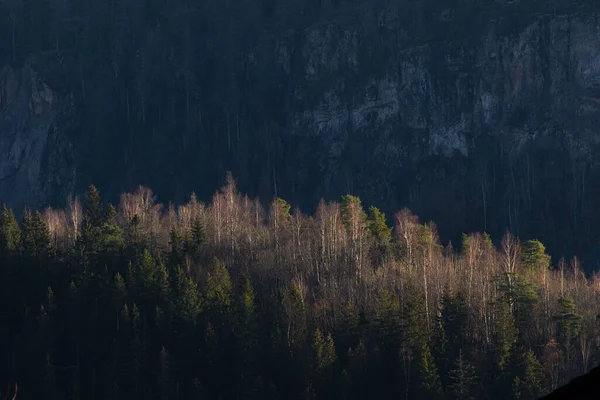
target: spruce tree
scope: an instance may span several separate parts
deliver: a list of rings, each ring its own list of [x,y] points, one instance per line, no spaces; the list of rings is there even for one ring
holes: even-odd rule
[[[448,390],[453,399],[460,400],[467,400],[474,399],[473,392],[473,388],[476,382],[475,368],[464,358],[464,355],[461,348],[458,353],[458,357],[455,361],[453,368],[449,372],[449,381]]]
[[[419,398],[434,399],[442,398],[442,391],[441,384],[435,361],[428,345],[423,342],[418,357],[418,380],[420,388],[419,393]]]
[[[0,215],[0,257],[6,257],[10,254],[14,254],[18,251],[21,241],[21,231],[18,223],[12,211],[3,203],[2,212]]]
[[[207,305],[213,314],[223,316],[227,313],[231,305],[232,295],[232,285],[229,273],[224,264],[216,258],[214,258],[210,270],[207,275],[205,296],[207,301]]]

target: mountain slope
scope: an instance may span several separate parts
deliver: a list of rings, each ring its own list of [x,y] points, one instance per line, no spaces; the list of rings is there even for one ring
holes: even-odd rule
[[[592,250],[598,237],[595,182],[597,178],[600,64],[596,51],[600,42],[596,9],[590,2],[451,2],[327,1],[208,2],[126,0],[112,4],[95,1],[46,3],[39,0],[28,7],[16,2],[3,3],[1,60],[19,76],[38,75],[53,99],[43,117],[35,116],[25,100],[1,104],[2,174],[10,174],[20,164],[23,169],[0,188],[0,199],[17,208],[25,205],[62,204],[67,193],[80,190],[92,181],[112,197],[141,183],[153,187],[162,199],[182,200],[193,190],[206,199],[221,182],[226,171],[231,170],[244,191],[266,198],[276,194],[303,208],[310,208],[319,197],[333,198],[350,191],[388,211],[407,206],[426,219],[438,221],[444,238],[455,238],[465,230],[486,230],[498,236],[506,227],[524,237],[539,237],[559,254],[574,254]],[[38,90],[25,78],[19,78],[24,98]],[[4,88],[13,81],[5,74],[1,81]]]

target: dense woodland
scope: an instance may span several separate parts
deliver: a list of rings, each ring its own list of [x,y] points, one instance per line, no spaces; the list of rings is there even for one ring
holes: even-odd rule
[[[440,244],[434,223],[423,223],[406,208],[388,219],[375,207],[364,208],[359,198],[347,195],[338,202],[320,202],[312,217],[291,209],[286,201],[277,197],[267,208],[238,192],[231,176],[207,205],[192,196],[187,204],[163,206],[154,202],[151,190],[141,187],[136,193],[123,194],[117,207],[104,205],[97,189],[91,185],[82,201],[72,197],[65,208],[26,212],[20,222],[6,206],[0,216],[0,350],[0,376],[4,382],[19,382],[19,399],[288,399],[341,398],[534,399],[592,368],[600,359],[598,279],[584,276],[576,259],[551,261],[542,243],[535,240],[522,241],[508,233],[497,239],[478,233],[464,235],[462,244]]]

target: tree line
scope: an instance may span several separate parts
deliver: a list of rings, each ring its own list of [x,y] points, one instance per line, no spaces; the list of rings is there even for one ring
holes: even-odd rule
[[[64,209],[28,210],[19,221],[5,205],[0,216],[0,318],[0,380],[18,382],[20,399],[172,399],[205,398],[225,399],[278,398],[303,399],[326,398],[534,399],[593,367],[600,359],[598,277],[586,277],[576,259],[552,263],[541,241],[522,241],[508,233],[495,242],[485,233],[466,234],[458,247],[440,243],[434,222],[423,223],[406,208],[389,219],[375,207],[365,208],[356,196],[344,195],[340,202],[320,202],[314,215],[305,215],[278,197],[268,207],[239,193],[231,176],[207,205],[198,201],[193,193],[186,205],[158,205],[147,187],[121,196],[118,206],[104,204],[97,189],[91,185],[82,202],[72,197]]]

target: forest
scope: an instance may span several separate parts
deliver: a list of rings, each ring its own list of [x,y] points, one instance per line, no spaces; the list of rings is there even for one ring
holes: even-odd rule
[[[577,260],[551,260],[542,242],[517,238],[509,233],[495,239],[484,233],[463,234],[462,243],[440,243],[434,222],[423,223],[406,208],[388,218],[375,207],[366,208],[358,197],[346,195],[338,202],[320,202],[313,215],[305,215],[278,197],[267,206],[239,192],[231,175],[206,205],[193,194],[185,205],[157,204],[150,189],[141,187],[134,193],[123,194],[117,206],[104,203],[98,190],[91,185],[82,199],[70,197],[64,209],[27,210],[19,221],[5,205],[0,218],[0,317],[0,384],[19,382],[19,399],[334,399],[394,398],[417,399],[535,399],[593,368],[600,360],[598,308],[599,279],[584,275]]]

